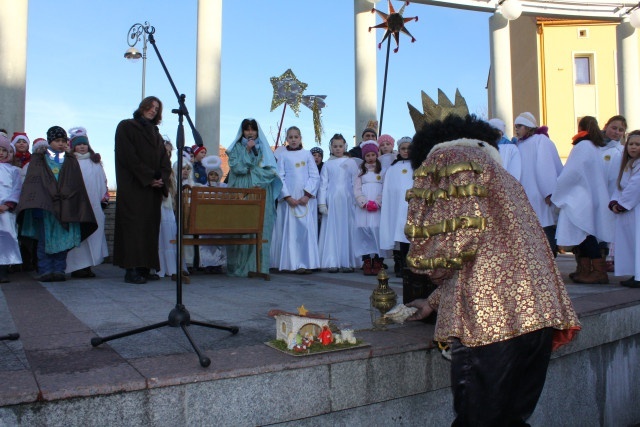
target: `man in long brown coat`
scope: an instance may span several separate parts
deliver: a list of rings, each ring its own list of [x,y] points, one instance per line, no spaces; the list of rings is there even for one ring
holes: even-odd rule
[[[126,269],[125,282],[139,284],[145,283],[150,277],[150,269],[159,269],[158,242],[161,218],[161,205],[163,196],[167,196],[171,169],[170,162],[165,149],[163,140],[157,127],[162,118],[162,102],[157,98],[152,96],[144,99],[134,113],[133,118],[121,121],[117,128],[115,138],[115,166],[117,190],[113,264]]]

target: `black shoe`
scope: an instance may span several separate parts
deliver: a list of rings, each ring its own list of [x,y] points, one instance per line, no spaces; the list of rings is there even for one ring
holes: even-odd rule
[[[37,281],[42,282],[52,282],[53,280],[53,273],[46,273],[36,277],[36,279]]]
[[[135,271],[137,275],[142,277],[147,281],[155,281],[160,280],[160,276],[155,273],[150,273],[150,269],[148,268],[144,268],[140,267],[142,268],[136,268]]]
[[[633,276],[628,279],[623,281],[620,281],[619,284],[626,287],[631,287],[636,280],[635,281],[635,276]]]
[[[76,278],[92,278],[96,277],[95,273],[92,272],[90,267],[87,267],[82,269],[71,272],[71,277]]]
[[[8,277],[9,271],[9,266],[7,265],[3,265],[1,266],[0,267],[0,283],[9,283],[10,281]]]
[[[133,269],[128,269],[125,275],[124,279],[125,283],[142,284],[145,284],[147,281],[144,277],[140,275]]]
[[[640,281],[634,280],[632,284],[631,284],[626,287],[633,288],[640,288]]]
[[[56,282],[66,281],[66,278],[64,273],[60,272],[55,272],[52,274],[52,278],[51,281]]]

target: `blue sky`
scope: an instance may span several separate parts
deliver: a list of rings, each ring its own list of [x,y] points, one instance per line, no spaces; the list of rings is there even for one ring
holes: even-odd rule
[[[127,32],[133,23],[148,21],[156,28],[156,43],[179,91],[186,95],[187,106],[195,122],[196,26],[197,1],[157,0],[29,0],[26,130],[32,140],[43,136],[51,125],[86,127],[93,149],[101,154],[111,189],[116,186],[113,168],[113,137],[118,121],[130,117],[140,101],[143,63],[126,61],[123,56],[127,47]],[[354,31],[353,2],[349,0],[223,0],[223,25],[221,108],[221,145],[227,147],[236,134],[240,121],[247,116],[256,118],[267,135],[275,138],[283,107],[271,111],[272,87],[269,79],[291,68],[300,81],[308,84],[305,94],[327,95],[323,116],[324,133],[322,145],[328,158],[327,140],[338,131],[348,139],[362,131],[354,128]],[[404,16],[418,16],[420,21],[407,23],[407,27],[417,40],[413,45],[408,37],[401,35],[399,53],[391,52],[382,132],[397,138],[415,133],[406,103],[421,107],[420,91],[424,91],[436,100],[438,87],[453,99],[457,87],[466,99],[471,112],[484,116],[487,110],[486,86],[489,69],[489,14],[457,10],[411,3],[405,10]],[[169,112],[178,103],[150,44],[147,53],[146,94],[158,96],[164,102],[165,112],[160,131],[175,141],[177,117]],[[301,128],[305,148],[315,146],[311,111],[302,105],[298,118],[287,108],[283,127],[295,125]],[[378,51],[378,116],[382,94],[385,49]],[[387,1],[380,1],[375,8],[387,12]],[[381,40],[384,31],[378,29],[377,40]],[[187,144],[193,144],[187,128]],[[403,2],[393,1],[394,7],[399,8]]]

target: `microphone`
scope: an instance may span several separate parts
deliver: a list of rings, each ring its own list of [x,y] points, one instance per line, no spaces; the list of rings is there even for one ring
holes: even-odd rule
[[[256,147],[255,145],[251,147],[251,149],[252,153],[256,156],[258,156],[258,152]],[[252,139],[248,140],[251,141],[255,141]]]

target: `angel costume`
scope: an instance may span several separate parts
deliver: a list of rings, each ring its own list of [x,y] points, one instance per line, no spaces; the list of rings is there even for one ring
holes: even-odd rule
[[[367,172],[361,176],[357,176],[354,182],[354,195],[357,203],[355,217],[356,221],[355,244],[355,255],[360,256],[377,254],[381,257],[385,257],[385,253],[380,246],[380,209],[372,212],[363,207],[370,201],[376,202],[378,206],[382,206],[382,193],[384,178],[384,172],[378,173],[374,172],[376,164],[366,164]]]
[[[105,220],[105,216],[101,206],[101,201],[107,190],[107,180],[103,167],[101,163],[96,163],[90,159],[91,153],[84,154],[74,153],[78,161],[89,200],[97,223],[97,230],[92,234],[77,247],[70,250],[67,255],[66,273],[72,272],[101,264],[108,255],[108,248],[104,230]]]
[[[399,160],[394,164],[390,166],[385,175],[382,196],[382,200],[380,224],[380,244],[382,249],[389,250],[393,250],[397,242],[409,243],[404,232],[404,228],[406,224],[408,204],[405,198],[406,191],[412,188],[413,184],[413,171],[410,160]]]
[[[605,146],[599,148],[603,160],[605,165],[605,175],[607,178],[607,184],[610,196],[611,196],[615,193],[617,186],[617,180],[620,169],[624,147],[619,141],[609,140]]]
[[[318,194],[318,204],[327,206],[327,214],[323,216],[319,242],[320,268],[354,268],[360,264],[355,255],[355,200],[353,194],[353,181],[358,172],[357,163],[349,157],[332,157],[324,164],[321,174],[321,182]]]
[[[255,146],[257,155],[246,149],[247,140],[243,136],[243,131],[240,125],[237,135],[227,150],[229,168],[228,181],[228,186],[232,188],[247,188],[258,187],[266,189],[266,198],[263,231],[263,240],[271,238],[276,213],[275,206],[275,201],[279,194],[282,187],[282,182],[277,172],[276,160],[271,149],[268,144],[266,137],[258,125],[258,139]],[[255,266],[255,245],[232,245],[227,247],[227,275],[247,277],[249,270]],[[271,240],[261,246],[261,273],[268,274],[270,265],[270,252]]]
[[[565,246],[571,246],[578,245],[584,241],[589,234],[601,241],[610,242],[613,236],[615,220],[614,215],[607,207],[610,199],[607,184],[607,179],[599,148],[589,140],[583,139],[574,146],[558,179],[551,200],[560,210],[558,219],[556,237],[558,245]]]
[[[522,160],[520,181],[542,227],[555,226],[557,215],[555,207],[546,204],[545,198],[554,193],[558,176],[562,170],[562,165],[555,145],[545,134],[535,134],[527,138],[519,140],[517,144]]]
[[[22,260],[17,238],[16,216],[13,212],[7,211],[0,214],[0,246],[2,249],[0,252],[0,265],[6,265],[21,264]],[[0,204],[4,204],[10,202],[17,204],[19,200],[22,184],[22,180],[20,176],[20,169],[8,163],[0,163]]]
[[[640,215],[638,215],[637,207],[640,202],[640,161],[636,160],[631,165],[626,167],[621,178],[620,184],[621,190],[619,188],[613,195],[612,200],[617,201],[619,205],[628,210],[616,215],[614,242],[616,250],[615,259],[615,276],[628,275],[633,275],[636,280],[640,280]]]
[[[288,150],[281,153],[278,162],[278,172],[283,183],[279,198],[276,221],[276,225],[273,231],[271,250],[271,267],[287,271],[293,271],[301,269],[310,270],[319,268],[320,264],[318,248],[317,221],[317,201],[316,196],[320,182],[317,166],[310,151],[304,149]],[[289,196],[295,199],[299,199],[306,195],[310,197],[306,206],[297,206],[293,209],[284,199]]]

